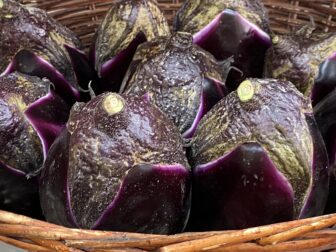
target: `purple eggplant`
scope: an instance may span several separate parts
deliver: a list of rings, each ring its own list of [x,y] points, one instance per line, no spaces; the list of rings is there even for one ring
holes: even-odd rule
[[[52,146],[45,163],[41,178],[40,189],[40,198],[43,211],[48,221],[67,226],[79,228],[113,230],[135,232],[169,234],[182,231],[186,223],[190,205],[190,169],[183,148],[183,143],[177,128],[173,124],[159,109],[148,101],[148,96],[139,97],[119,95],[114,93],[105,93],[96,97],[86,104],[76,103],[73,108],[67,127]]]
[[[184,138],[191,138],[195,131],[200,120],[208,110],[228,93],[224,83],[230,68],[231,63],[230,59],[219,64],[211,54],[194,45],[192,41],[192,35],[188,33],[179,32],[168,38],[161,38],[144,44],[140,46],[127,73],[120,91],[127,94],[140,95],[148,94],[154,103],[173,120],[175,124],[183,135]]]
[[[97,89],[99,93],[106,91],[118,92],[124,76],[132,60],[134,54],[139,44],[149,41],[157,37],[170,35],[169,26],[163,14],[158,7],[156,0],[127,0],[123,1],[115,1],[103,21],[96,34],[95,38],[94,51],[90,53],[92,62],[96,69],[101,80],[100,85]]]
[[[335,213],[336,211],[335,194],[336,196],[336,130],[335,132],[336,126],[336,90],[334,90],[314,107],[314,114],[318,125],[326,145],[327,151],[328,151],[329,161],[332,171],[330,185],[329,196],[327,204],[325,213]]]
[[[267,52],[265,68],[265,76],[268,77],[290,81],[304,94],[310,97],[314,106],[335,88],[336,76],[334,69],[336,65],[336,52],[333,45],[336,43],[336,34],[332,33],[321,33],[317,31],[313,32],[305,27],[304,28],[292,34],[274,36],[273,41],[273,47]]]
[[[254,0],[250,1],[246,0],[201,0],[197,1],[191,0],[187,0],[179,11],[175,19],[174,25],[175,31],[182,31],[192,33],[194,37],[194,43],[213,54],[217,60],[223,60],[234,55],[234,61],[233,65],[242,71],[232,71],[228,78],[228,86],[231,90],[235,90],[240,82],[247,77],[261,77],[263,72],[264,57],[267,50],[271,45],[271,41],[269,35],[268,19],[265,8],[260,0]]]
[[[94,73],[85,55],[80,51],[81,45],[77,37],[69,30],[50,17],[45,11],[36,8],[24,6],[13,0],[1,0],[2,4],[0,10],[0,28],[1,32],[0,57],[0,75],[2,76],[17,71],[30,75],[37,76],[42,78],[47,77],[54,85],[57,93],[70,103],[81,99],[79,90],[81,85],[87,89],[87,85]]]
[[[314,216],[322,214],[324,209],[328,193],[329,175],[328,159],[324,143],[313,116],[310,100],[305,98],[290,82],[272,79],[248,79],[238,86],[237,91],[230,94],[220,102],[201,120],[192,143],[191,152],[191,159],[193,170],[193,197],[190,224],[190,229],[198,230],[237,229]]]
[[[64,100],[63,100],[51,89],[52,85],[49,81],[15,72],[6,76],[0,77],[0,143],[3,147],[0,156],[0,209],[21,213],[29,215],[33,215],[39,210],[37,182],[35,179],[28,179],[37,175],[42,165],[50,146],[63,129],[67,121],[70,109]]]

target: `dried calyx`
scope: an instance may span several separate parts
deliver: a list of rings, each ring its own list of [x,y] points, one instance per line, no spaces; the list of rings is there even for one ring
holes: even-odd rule
[[[140,95],[148,94],[152,102],[155,104],[172,119],[183,135],[184,138],[190,138],[194,133],[200,120],[207,111],[215,104],[226,95],[227,91],[225,85],[226,78],[231,68],[231,59],[218,63],[212,55],[197,46],[193,45],[191,33],[179,32],[168,38],[160,38],[151,42],[147,42],[140,46],[135,55],[132,63],[127,73],[122,86],[121,91],[127,94]]]

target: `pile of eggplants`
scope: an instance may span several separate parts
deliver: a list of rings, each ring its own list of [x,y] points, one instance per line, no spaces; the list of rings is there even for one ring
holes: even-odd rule
[[[186,0],[176,15],[171,30],[156,0],[136,0],[114,1],[98,28],[87,55],[75,34],[52,18],[43,10],[23,5],[13,0],[0,0],[0,143],[4,146],[0,154],[0,209],[45,219],[49,222],[75,228],[162,234],[172,234],[181,232],[238,229],[321,215],[326,211],[335,213],[336,163],[336,107],[334,34],[318,32],[313,22],[288,35],[275,35],[269,25],[267,11],[260,0]]]

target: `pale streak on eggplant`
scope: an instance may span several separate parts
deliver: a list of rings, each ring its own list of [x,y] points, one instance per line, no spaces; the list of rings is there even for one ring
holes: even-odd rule
[[[143,33],[148,41],[160,36],[166,36],[170,35],[169,26],[158,6],[151,0],[130,0],[122,2],[116,3],[109,11],[104,19],[100,28],[99,27],[96,45],[96,61],[98,65],[96,67],[99,72],[101,64],[117,55],[118,53],[127,48],[130,43],[135,39],[139,32]]]
[[[324,35],[320,35],[318,39],[318,43],[314,42],[308,47],[308,52],[310,56],[310,64],[312,68],[313,69],[314,69],[315,78],[319,77],[318,76],[319,69],[319,65],[334,53],[336,52],[336,36],[333,34],[328,34]]]
[[[49,62],[59,71],[63,74],[68,81],[75,85],[76,85],[76,78],[72,70],[70,58],[64,46],[66,44],[76,48],[80,48],[81,44],[74,34],[68,29],[60,25],[54,20],[48,16],[46,12],[36,8],[22,5],[12,0],[7,0],[0,10],[0,18],[3,31],[4,34],[0,50],[4,51],[4,55],[0,55],[0,71],[5,70],[16,54],[24,49],[30,51],[40,57]],[[12,19],[4,19],[8,15],[12,15]]]
[[[1,124],[2,132],[5,132],[5,135],[10,134],[9,132],[15,132],[16,136],[15,139],[8,140],[5,144],[7,147],[3,149],[0,156],[1,160],[7,164],[17,169],[27,173],[33,172],[40,167],[43,161],[42,143],[37,133],[32,126],[27,120],[24,114],[27,107],[37,99],[42,97],[49,92],[47,85],[38,78],[15,73],[1,78],[1,94],[2,98],[0,100],[1,111],[0,116],[8,119],[1,119],[0,122],[6,122],[5,124]]]
[[[183,149],[182,140],[178,131],[160,110],[141,97],[125,97],[125,107],[120,113],[113,115],[113,119],[105,114],[103,105],[104,99],[112,93],[106,93],[97,97],[86,104],[78,103],[72,108],[71,115],[67,127],[70,134],[68,181],[70,195],[77,195],[71,199],[72,208],[79,224],[84,227],[89,228],[93,225],[116,195],[123,179],[131,168],[139,164],[170,164],[179,163],[189,168]]]
[[[161,38],[145,43],[139,47],[133,59],[136,66],[132,73],[128,72],[122,86],[122,90],[127,94],[138,95],[142,95],[146,93],[152,97],[152,101],[174,121],[181,133],[189,129],[195,120],[200,103],[200,99],[204,77],[207,77],[222,81],[227,77],[221,74],[230,67],[223,68],[221,65],[217,63],[214,57],[202,49],[197,46],[193,45],[192,35],[184,32],[178,32],[170,38]],[[175,67],[180,69],[177,74]],[[178,63],[175,59],[179,59]]]
[[[295,214],[298,215],[302,206],[307,191],[312,182],[311,166],[313,162],[313,141],[305,117],[305,113],[312,110],[311,106],[307,100],[290,84],[274,80],[271,84],[265,80],[252,80],[253,84],[256,85],[256,91],[254,97],[248,102],[244,103],[240,102],[236,92],[231,93],[214,107],[201,121],[194,138],[194,143],[192,149],[192,155],[197,164],[204,164],[217,159],[235,148],[241,144],[249,142],[256,142],[261,144],[268,154],[280,172],[282,172],[292,185],[295,193]]]
[[[303,41],[301,37],[290,36],[286,35],[280,35],[276,37],[273,46],[267,53],[265,67],[265,73],[266,77],[270,77],[292,82],[296,87],[300,91],[307,96],[310,94],[314,81],[317,76],[310,64],[310,57],[307,51],[304,46],[301,45]]]
[[[0,0],[0,10],[4,5],[3,0]]]

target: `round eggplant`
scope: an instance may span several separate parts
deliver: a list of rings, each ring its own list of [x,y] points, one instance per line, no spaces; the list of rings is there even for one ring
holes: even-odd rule
[[[34,215],[39,212],[39,206],[37,182],[33,177],[38,174],[47,153],[51,145],[62,129],[67,121],[70,109],[66,103],[53,91],[49,88],[51,84],[49,81],[34,77],[17,73],[13,73],[6,76],[0,77],[0,143],[2,147],[0,154],[0,209],[6,210],[29,215]]]
[[[312,32],[306,28],[289,35],[282,35],[274,36],[273,41],[273,47],[267,52],[265,68],[265,76],[290,81],[304,94],[311,97],[313,107],[335,88],[336,76],[334,69],[336,62],[336,53],[334,46],[336,43],[336,35],[332,33]]]
[[[5,75],[17,71],[30,75],[37,76],[42,78],[46,77],[53,83],[57,92],[66,100],[70,103],[81,98],[78,84],[87,85],[93,72],[89,65],[88,60],[84,54],[80,51],[81,45],[77,37],[69,30],[50,17],[45,11],[36,8],[24,6],[13,0],[0,0],[0,28],[1,32],[0,55],[0,75]]]
[[[194,38],[194,43],[213,54],[217,60],[223,60],[233,56],[234,61],[233,65],[242,71],[232,71],[228,78],[228,86],[230,90],[235,90],[241,81],[248,77],[261,77],[263,72],[264,59],[266,51],[271,45],[271,41],[268,32],[269,32],[268,19],[265,8],[260,0],[209,0],[187,0],[177,14],[174,24],[175,31],[182,31],[192,33]]]
[[[219,64],[213,56],[192,43],[192,35],[188,33],[179,32],[168,38],[163,38],[141,45],[134,57],[120,91],[127,94],[140,95],[147,94],[154,103],[173,120],[175,124],[183,135],[184,138],[189,138],[193,135],[200,120],[207,111],[215,104],[227,94],[226,88],[224,82],[229,71],[231,62],[229,60]]]
[[[290,82],[272,79],[249,79],[240,84],[236,92],[232,92],[214,107],[201,121],[193,140],[191,155],[194,177],[192,210],[191,215],[190,228],[198,230],[227,229],[239,229],[295,219],[309,217],[322,214],[324,209],[328,193],[329,175],[328,159],[324,143],[314,119],[309,99],[305,98]]]
[[[41,178],[40,189],[40,198],[43,211],[48,221],[72,227],[91,229],[98,229],[135,232],[168,234],[182,231],[186,223],[190,206],[190,169],[185,156],[181,137],[178,130],[168,118],[156,107],[150,103],[146,97],[121,96],[114,93],[104,93],[86,104],[78,103],[74,105],[67,127],[52,146],[45,163]]]
[[[336,126],[336,90],[334,90],[328,95],[314,107],[314,113],[317,123],[322,135],[325,142],[329,157],[329,161],[332,171],[330,185],[329,196],[327,204],[325,213],[329,214],[330,213],[335,213],[336,211],[335,194],[336,196],[336,136],[335,132]]]
[[[109,91],[118,92],[124,76],[131,62],[138,45],[142,43],[153,39],[160,36],[169,36],[170,32],[168,24],[163,14],[158,7],[156,0],[127,0],[123,1],[115,1],[97,31],[95,38],[95,43],[91,55],[92,61],[101,79],[100,86],[96,88],[98,93],[105,91]]]

